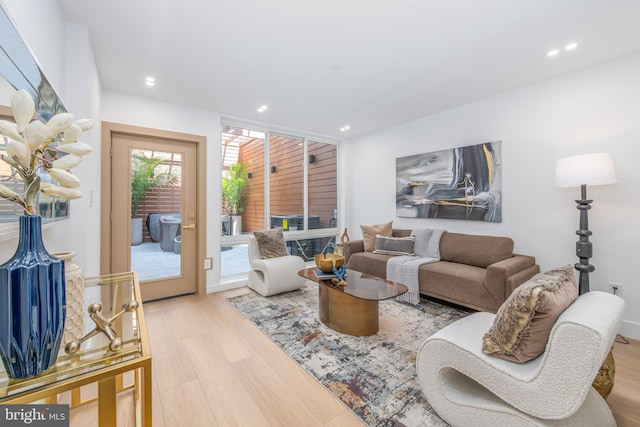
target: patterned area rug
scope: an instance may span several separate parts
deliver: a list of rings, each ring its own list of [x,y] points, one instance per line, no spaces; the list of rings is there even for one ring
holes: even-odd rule
[[[426,338],[448,324],[468,314],[460,310],[423,299],[419,307],[392,300],[380,301],[380,329],[378,333],[368,337],[354,337],[336,332],[322,324],[318,318],[318,284],[308,281],[304,289],[266,298],[254,293],[233,298],[228,301],[249,319],[299,364],[337,397],[369,426],[447,426],[430,407],[417,382],[415,363],[417,351]]]

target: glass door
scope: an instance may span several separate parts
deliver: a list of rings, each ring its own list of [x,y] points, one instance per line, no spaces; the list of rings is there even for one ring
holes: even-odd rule
[[[182,183],[181,178],[182,166],[181,153],[134,149],[130,150],[132,222],[131,227],[131,269],[137,272],[140,281],[168,278],[181,275],[181,253]]]
[[[196,292],[196,273],[197,269],[196,250],[196,144],[122,134],[112,136],[113,159],[112,164],[112,272],[137,271],[143,297],[146,301]]]

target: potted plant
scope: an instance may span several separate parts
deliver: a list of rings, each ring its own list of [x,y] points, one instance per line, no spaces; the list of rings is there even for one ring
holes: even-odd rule
[[[170,169],[166,172],[156,174],[155,169],[166,160],[164,158],[148,157],[141,151],[135,151],[131,157],[131,213],[132,217],[131,224],[131,244],[132,246],[141,244],[143,239],[143,218],[137,216],[139,207],[149,190],[163,186],[175,184],[179,174],[175,169]]]
[[[248,176],[246,166],[240,162],[238,162],[230,166],[222,181],[222,193],[223,201],[227,214],[231,217],[230,234],[235,235],[241,234],[242,230],[242,214],[247,202],[245,192],[246,185],[248,184]]]

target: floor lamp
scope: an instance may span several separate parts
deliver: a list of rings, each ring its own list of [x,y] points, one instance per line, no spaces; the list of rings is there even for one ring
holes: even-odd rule
[[[580,262],[573,265],[579,272],[579,294],[589,292],[589,273],[594,271],[595,267],[588,262],[592,255],[592,244],[589,240],[589,236],[593,234],[588,228],[588,220],[587,213],[593,200],[587,200],[587,185],[603,185],[616,183],[617,179],[611,155],[607,153],[594,153],[561,158],[557,160],[555,175],[557,187],[581,187],[581,199],[576,201],[580,216],[579,228],[575,233],[580,237],[576,244],[576,253]]]

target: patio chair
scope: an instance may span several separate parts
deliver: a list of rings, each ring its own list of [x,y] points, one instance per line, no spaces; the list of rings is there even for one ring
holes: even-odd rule
[[[248,251],[249,262],[252,269],[249,274],[248,281],[248,287],[254,290],[263,296],[268,296],[299,289],[304,286],[304,278],[298,275],[298,271],[305,269],[305,263],[300,257],[291,255],[282,256],[274,258],[261,259],[260,253],[257,240],[253,235],[249,236]]]

